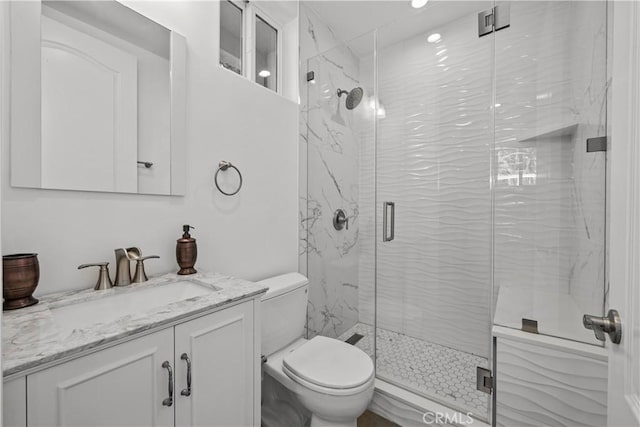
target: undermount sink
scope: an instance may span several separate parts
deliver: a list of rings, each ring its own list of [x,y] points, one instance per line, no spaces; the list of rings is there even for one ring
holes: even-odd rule
[[[52,310],[54,321],[60,329],[71,332],[75,329],[84,329],[95,324],[112,322],[125,317],[142,313],[165,306],[172,303],[185,300],[214,292],[219,289],[211,286],[206,287],[195,282],[185,280],[168,284],[151,286],[138,290],[133,290],[120,294],[110,295],[100,298],[71,305],[59,307]]]

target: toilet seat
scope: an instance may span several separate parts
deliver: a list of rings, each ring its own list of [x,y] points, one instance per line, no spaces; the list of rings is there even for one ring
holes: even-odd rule
[[[318,336],[298,347],[283,358],[282,368],[290,379],[312,390],[327,394],[344,395],[358,393],[361,389],[369,387],[374,375],[374,369],[372,359],[365,353],[356,347],[336,339]]]
[[[305,390],[326,395],[337,396],[345,396],[345,397],[359,394],[372,387],[376,377],[373,374],[367,382],[355,388],[347,389],[338,389],[319,386],[313,383],[304,380],[288,370],[285,366],[282,366],[282,371],[288,379],[298,386]]]

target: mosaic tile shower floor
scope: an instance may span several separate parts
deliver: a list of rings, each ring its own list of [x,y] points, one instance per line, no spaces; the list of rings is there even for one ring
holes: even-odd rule
[[[417,339],[398,333],[378,328],[378,348],[377,371],[378,377],[429,398],[458,409],[471,412],[482,418],[487,416],[489,395],[476,390],[476,366],[488,367],[487,359],[471,354]],[[355,333],[365,336],[355,344],[373,358],[373,326],[358,323],[341,335],[338,339],[345,340]]]

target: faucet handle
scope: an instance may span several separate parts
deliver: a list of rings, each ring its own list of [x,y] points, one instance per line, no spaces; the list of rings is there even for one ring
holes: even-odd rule
[[[140,283],[144,282],[148,280],[148,278],[145,272],[144,265],[144,261],[148,259],[161,258],[156,255],[151,255],[147,256],[136,258],[136,266],[133,280],[133,283]]]
[[[95,266],[100,268],[97,282],[93,290],[104,290],[112,288],[113,284],[110,278],[109,273],[108,266],[109,262],[99,262],[97,263],[93,263],[83,264],[77,267],[78,269],[82,269]]]

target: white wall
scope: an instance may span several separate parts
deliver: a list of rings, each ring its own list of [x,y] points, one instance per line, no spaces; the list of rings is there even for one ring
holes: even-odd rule
[[[287,98],[295,102],[299,102],[299,92],[298,88],[299,74],[299,19],[297,18],[284,25],[283,30],[283,50],[284,54],[282,60],[282,95]]]
[[[257,279],[297,269],[297,105],[272,92],[218,66],[218,2],[124,2],[129,6],[185,36],[187,40],[187,188],[185,197],[176,197],[94,193],[12,188],[9,184],[9,144],[2,138],[2,253],[30,251],[39,253],[41,277],[36,295],[93,286],[97,272],[75,269],[82,262],[111,261],[111,274],[115,274],[113,250],[118,247],[135,245],[141,248],[144,254],[158,254],[162,259],[148,261],[147,272],[153,274],[177,270],[175,259],[175,241],[181,234],[181,224],[188,223],[196,227],[192,235],[198,239],[199,258],[195,268],[229,274],[248,279]],[[215,190],[212,179],[219,160],[227,160],[237,165],[244,174],[244,187],[236,197],[225,197]],[[6,126],[9,110],[4,108],[2,122]],[[3,96],[3,107],[9,105]]]

